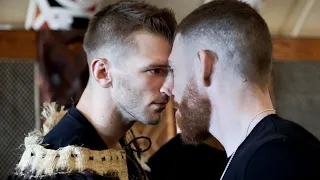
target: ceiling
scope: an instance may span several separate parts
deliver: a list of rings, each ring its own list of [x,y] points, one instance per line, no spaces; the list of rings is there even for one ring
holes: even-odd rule
[[[262,6],[260,6],[259,11],[268,23],[270,30],[274,36],[306,37],[320,37],[320,20],[319,22],[320,14],[320,0],[264,0]],[[28,0],[0,0],[0,24],[10,24],[19,27],[23,27],[27,12],[28,6]],[[205,2],[205,0],[145,0],[148,2],[163,7],[170,7],[175,11],[178,22],[186,15],[194,9]],[[106,4],[118,1],[116,0],[105,0]]]

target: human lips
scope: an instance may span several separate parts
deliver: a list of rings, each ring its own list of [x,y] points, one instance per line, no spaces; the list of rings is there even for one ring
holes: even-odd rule
[[[162,109],[165,109],[166,108],[166,104],[162,103],[154,103],[152,104]]]
[[[166,107],[168,103],[168,101],[164,101],[162,102],[153,102],[152,104],[162,107]]]
[[[165,103],[155,103],[151,104],[152,109],[157,113],[163,113],[161,112],[165,111],[166,107],[167,107]]]
[[[162,97],[164,98],[159,98],[159,99],[152,102],[151,104],[167,105],[169,101],[170,100],[166,97]]]
[[[155,101],[150,104],[155,107],[156,107],[157,110],[162,111],[165,109],[166,109],[166,107],[168,103],[168,101],[166,100],[162,100],[160,101]]]

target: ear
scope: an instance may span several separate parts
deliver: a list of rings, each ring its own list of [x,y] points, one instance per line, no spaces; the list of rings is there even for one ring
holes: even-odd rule
[[[207,87],[211,85],[212,81],[211,77],[212,77],[214,70],[214,66],[216,62],[217,59],[215,55],[209,51],[207,50],[199,50],[197,54],[198,56],[198,60],[200,61],[201,69],[201,78],[204,86]]]
[[[94,78],[102,87],[107,88],[111,86],[112,86],[112,80],[110,70],[110,62],[106,59],[95,59],[91,62],[90,67],[90,69]]]

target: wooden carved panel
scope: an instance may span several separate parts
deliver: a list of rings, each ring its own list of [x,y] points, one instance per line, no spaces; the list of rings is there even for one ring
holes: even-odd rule
[[[50,102],[55,101],[59,104],[68,107],[72,105],[72,103],[78,101],[87,83],[89,75],[85,52],[83,50],[82,43],[85,31],[83,30],[61,31],[40,30],[42,31],[37,32],[37,52],[39,65],[40,91],[40,105],[44,102]]]

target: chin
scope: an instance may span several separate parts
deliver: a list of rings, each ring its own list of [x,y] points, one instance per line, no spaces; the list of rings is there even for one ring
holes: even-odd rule
[[[143,120],[140,120],[139,122],[145,125],[157,125],[160,121],[161,118],[159,117],[154,117],[150,118],[152,117],[148,117]]]
[[[149,120],[147,123],[150,125],[155,125],[159,124],[159,123],[161,119],[159,116],[158,118],[150,119]]]
[[[156,120],[158,121],[151,121],[146,124],[148,125],[155,125],[159,124],[160,120]]]
[[[198,145],[202,143],[202,138],[201,140],[197,139],[196,139],[193,137],[192,137],[186,133],[183,132],[183,131],[179,134],[181,134],[181,139],[184,144],[191,145]]]
[[[196,134],[192,134],[184,133],[182,130],[181,135],[181,139],[184,144],[194,145],[198,145],[203,143],[206,140],[211,137],[212,137],[212,135],[208,133]]]

